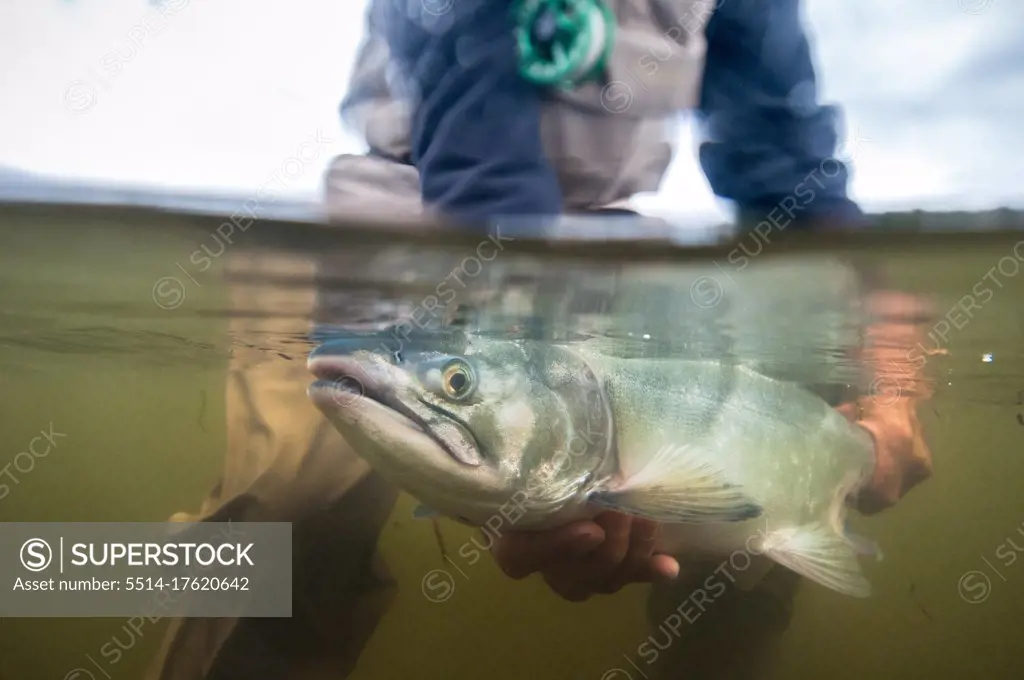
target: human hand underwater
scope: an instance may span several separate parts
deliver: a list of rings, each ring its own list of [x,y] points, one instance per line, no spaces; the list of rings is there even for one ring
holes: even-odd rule
[[[838,409],[850,420],[870,433],[874,442],[875,466],[872,477],[853,500],[858,511],[866,515],[872,515],[894,506],[912,489],[932,475],[932,458],[916,414],[916,400],[902,397],[879,406],[873,403],[844,405]]]
[[[872,515],[894,506],[911,490],[933,476],[932,455],[917,413],[919,405],[932,397],[933,389],[923,370],[928,355],[945,353],[941,348],[928,350],[925,332],[935,313],[928,301],[918,296],[895,290],[880,290],[868,297],[866,304],[869,316],[876,321],[868,326],[864,363],[873,369],[874,379],[866,396],[838,407],[839,412],[869,433],[873,439],[876,464],[871,479],[851,501],[861,514]]]
[[[539,572],[552,590],[564,599],[574,602],[584,601],[595,594],[611,594],[632,583],[649,582],[660,579],[673,580],[679,573],[679,564],[674,558],[653,552],[659,524],[651,521],[615,512],[605,512],[591,520],[579,521],[553,530],[508,532],[495,541],[492,551],[499,566],[509,577],[518,580]]]

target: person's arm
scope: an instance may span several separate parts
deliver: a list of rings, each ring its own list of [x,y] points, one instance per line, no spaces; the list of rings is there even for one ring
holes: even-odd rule
[[[856,223],[865,219],[857,205],[847,197],[848,168],[836,157],[838,109],[817,104],[817,85],[809,42],[800,19],[800,0],[730,0],[720,3],[706,26],[707,52],[699,112],[707,140],[699,149],[700,162],[715,195],[734,201],[744,222],[770,220],[780,229],[792,224],[831,223]]]
[[[519,74],[510,0],[458,0],[439,16],[426,11],[412,18],[405,10],[407,3],[388,3],[385,34],[391,53],[410,82],[414,98],[412,102],[411,157],[420,174],[423,202],[443,215],[461,221],[478,222],[504,216],[553,216],[562,213],[562,199],[556,174],[544,154],[541,141],[541,94]]]
[[[700,112],[709,140],[700,147],[700,161],[715,194],[736,202],[741,220],[748,223],[767,223],[773,228],[795,228],[789,226],[849,226],[867,222],[862,210],[847,196],[848,167],[836,154],[838,109],[817,104],[817,83],[809,43],[800,18],[800,0],[732,0],[721,2],[707,24],[707,63],[702,86]],[[877,322],[868,329],[869,343],[864,358],[874,371],[870,395],[840,409],[873,436],[877,463],[872,479],[855,501],[859,509],[869,515],[896,504],[907,492],[932,475],[932,459],[915,409],[930,394],[919,363],[911,360],[924,330],[912,320],[910,296],[894,291],[876,290],[866,302],[878,311]]]
[[[872,478],[855,500],[857,509],[864,514],[874,514],[895,505],[912,489],[933,475],[932,456],[918,416],[918,406],[932,397],[933,387],[925,371],[928,355],[925,351],[928,330],[933,324],[933,311],[922,297],[894,289],[879,289],[868,293],[864,307],[874,322],[867,328],[862,360],[870,370],[873,379],[866,395],[855,404],[854,421],[870,433],[875,443],[876,463]]]

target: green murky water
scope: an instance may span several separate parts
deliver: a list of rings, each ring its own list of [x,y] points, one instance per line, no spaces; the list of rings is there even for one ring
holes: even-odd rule
[[[746,677],[731,669],[697,676],[695,667],[750,655],[759,643],[770,649],[765,678],[1021,677],[1024,659],[1016,642],[1024,602],[1024,303],[1024,247],[1014,238],[908,245],[834,252],[769,244],[746,260],[728,249],[710,258],[640,263],[650,253],[619,246],[617,259],[592,252],[518,254],[514,244],[498,248],[405,246],[279,223],[253,228],[224,245],[213,238],[218,221],[177,216],[6,210],[0,214],[0,469],[0,521],[164,521],[176,513],[196,514],[219,483],[227,496],[258,488],[256,505],[317,537],[301,572],[309,586],[292,619],[245,622],[220,646],[214,632],[222,622],[189,621],[181,644],[165,655],[168,621],[105,619],[5,619],[0,622],[0,676],[6,680],[61,678],[173,678],[565,678]],[[463,526],[441,521],[442,544],[430,523],[411,519],[412,500],[364,483],[345,496],[298,470],[302,437],[322,420],[304,395],[312,323],[365,328],[410,317],[436,324],[451,318],[452,306],[425,304],[445,279],[478,328],[491,332],[606,335],[621,352],[742,355],[772,373],[797,378],[836,399],[870,388],[872,374],[849,356],[864,336],[863,300],[880,286],[931,306],[925,317],[896,306],[921,333],[913,349],[935,394],[917,405],[935,473],[892,508],[854,523],[883,546],[885,560],[863,564],[875,592],[869,600],[851,600],[804,581],[782,605],[738,607],[733,633],[695,644],[701,627],[730,605],[713,597],[666,633],[665,618],[647,614],[647,585],[573,605],[555,598],[539,578],[511,582],[479,548],[487,541]],[[270,411],[277,434],[236,424],[244,409],[233,382],[241,377]],[[743,622],[769,618],[791,612],[764,644]],[[46,455],[23,454],[42,431],[54,442]],[[915,384],[898,380],[884,393],[916,394]],[[278,476],[261,486],[253,478],[269,469]],[[692,602],[692,588],[670,596]],[[316,463],[333,469],[329,452]],[[279,451],[274,461],[253,451]]]

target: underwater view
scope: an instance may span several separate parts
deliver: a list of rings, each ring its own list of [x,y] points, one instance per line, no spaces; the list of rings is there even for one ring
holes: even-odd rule
[[[814,678],[1015,676],[1024,669],[1013,631],[1022,622],[1024,505],[1017,483],[1024,471],[1024,246],[1019,230],[835,241],[753,233],[723,244],[542,238],[500,227],[486,233],[420,233],[358,224],[260,221],[229,242],[222,218],[88,206],[9,205],[0,214],[3,486],[0,486],[0,518],[5,522],[291,522],[293,593],[291,617],[180,617],[140,612],[135,617],[4,618],[0,638],[2,678]],[[541,517],[540,505],[487,508],[480,479],[459,472],[468,463],[476,473],[515,464],[524,475],[547,464],[565,443],[555,435],[589,409],[585,432],[601,431],[578,374],[566,383],[549,376],[569,356],[588,358],[570,371],[599,373],[621,443],[614,455],[626,467],[661,424],[674,437],[723,442],[722,475],[751,470],[739,496],[783,518],[802,516],[792,508],[809,488],[831,495],[835,480],[863,467],[846,421],[868,423],[877,446],[907,471],[901,487],[851,505],[848,534],[872,548],[854,557],[853,573],[814,557],[828,541],[775,560],[763,559],[774,548],[695,537],[674,582],[634,583],[613,595],[560,599],[539,575],[510,579],[489,553],[500,537]],[[395,456],[360,445],[361,400],[387,405],[366,386],[346,391],[356,374],[341,375],[328,399],[310,389],[323,365],[352,366],[357,358],[412,375],[437,355],[462,357],[472,368],[478,411],[462,412],[453,399],[447,416],[463,425],[457,437],[429,417],[419,423],[447,448],[445,462],[422,475],[397,476],[422,498],[394,483],[396,473],[438,454],[396,419],[378,435]],[[616,496],[606,489],[602,501],[659,517],[676,511],[699,525],[713,519],[712,537],[726,535],[736,498],[709,492],[705,508],[650,502],[658,488]],[[421,510],[421,501],[451,502],[481,528]],[[594,470],[604,455],[594,436],[570,465]],[[795,469],[817,471],[808,485],[801,474],[765,461],[794,456]],[[787,423],[821,432],[786,439]],[[525,486],[500,489],[506,499],[531,496]],[[632,391],[622,372],[648,375]],[[549,490],[565,476],[536,477]]]

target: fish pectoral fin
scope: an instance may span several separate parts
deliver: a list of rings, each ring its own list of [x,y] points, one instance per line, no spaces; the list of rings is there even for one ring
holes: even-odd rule
[[[723,472],[685,447],[664,447],[648,464],[635,474],[621,482],[595,491],[589,499],[593,504],[660,522],[671,523],[702,523],[743,521],[759,517],[763,511],[762,506],[747,495],[740,486],[730,483]]]
[[[434,510],[423,504],[418,504],[413,510],[412,515],[414,519],[434,519],[442,517],[441,513]]]
[[[862,572],[857,557],[858,547],[823,524],[814,524],[793,529],[779,530],[768,533],[763,540],[762,549],[764,553],[778,563],[807,578],[840,593],[856,597],[868,597],[871,593],[871,586]]]

